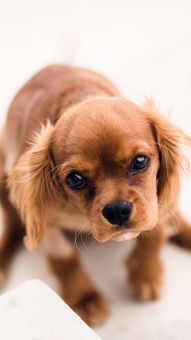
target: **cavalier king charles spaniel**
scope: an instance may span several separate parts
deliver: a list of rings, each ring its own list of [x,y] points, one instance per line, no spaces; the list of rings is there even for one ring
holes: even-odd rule
[[[136,238],[135,248],[126,261],[129,282],[137,296],[144,300],[157,299],[160,295],[163,278],[163,270],[160,257],[161,248],[169,236],[191,249],[191,228],[178,211],[177,202],[182,171],[189,165],[184,149],[191,144],[190,138],[158,112],[151,100],[146,100],[145,104],[139,107],[124,97],[115,85],[98,73],[85,69],[60,65],[52,65],[43,69],[31,78],[18,93],[10,106],[5,126],[1,134],[0,155],[0,204],[2,209],[3,225],[0,243],[0,283],[4,282],[10,262],[24,235],[24,244],[29,251],[34,251],[41,244],[51,269],[59,281],[61,296],[87,323],[94,325],[102,321],[108,313],[108,302],[96,287],[82,267],[77,253],[64,231],[69,230],[90,233],[97,241],[104,242],[110,240],[123,241]],[[173,230],[178,230],[178,234],[173,235]]]

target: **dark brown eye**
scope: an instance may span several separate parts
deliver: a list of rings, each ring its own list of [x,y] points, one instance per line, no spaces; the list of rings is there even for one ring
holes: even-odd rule
[[[77,190],[84,189],[87,185],[87,181],[85,177],[81,174],[78,172],[74,172],[74,171],[70,173],[69,174],[66,178],[66,182],[68,186],[72,189]]]
[[[150,158],[147,156],[141,155],[139,155],[135,157],[132,162],[131,169],[132,172],[143,172],[147,169],[150,164]]]

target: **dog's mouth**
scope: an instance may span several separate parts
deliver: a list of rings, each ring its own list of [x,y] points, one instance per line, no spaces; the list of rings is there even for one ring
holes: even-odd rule
[[[119,229],[119,226],[114,226],[109,230],[106,231],[108,232],[103,232],[94,234],[93,236],[97,241],[102,242],[106,242],[110,240],[114,240],[120,242],[130,240],[135,238],[139,236],[141,232],[141,230],[137,230],[137,228],[133,227],[133,226],[129,224],[120,227]]]
[[[133,223],[128,222],[128,223],[123,226],[122,225],[119,229],[119,226],[114,227],[114,229],[111,235],[111,239],[119,242],[128,240],[136,238],[140,233],[141,231],[136,228],[131,224]]]

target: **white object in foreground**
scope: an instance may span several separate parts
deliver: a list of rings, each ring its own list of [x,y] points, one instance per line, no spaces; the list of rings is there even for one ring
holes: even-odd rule
[[[0,339],[5,340],[102,340],[79,318],[55,292],[39,280],[31,280],[0,297]]]

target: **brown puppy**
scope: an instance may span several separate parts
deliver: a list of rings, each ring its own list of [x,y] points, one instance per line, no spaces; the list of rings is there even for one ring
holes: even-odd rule
[[[180,232],[180,241],[191,248],[191,231],[182,217],[177,224],[177,202],[181,172],[188,161],[180,147],[190,143],[189,139],[175,126],[157,112],[151,102],[140,108],[124,98],[117,88],[108,80],[96,73],[83,69],[58,65],[53,65],[44,69],[34,76],[20,91],[15,98],[9,110],[7,121],[3,132],[0,153],[0,199],[3,212],[3,232],[0,247],[0,277],[2,282],[9,262],[23,234],[24,226],[26,231],[24,241],[27,248],[32,251],[42,242],[50,266],[60,281],[62,297],[89,323],[95,324],[103,319],[107,313],[107,304],[104,298],[97,290],[82,268],[70,242],[64,236],[59,227],[91,233],[95,239],[104,242],[111,239],[122,241],[137,237],[137,244],[128,261],[130,283],[140,298],[148,300],[158,298],[162,282],[162,268],[160,260],[160,250],[168,234],[169,226],[176,225]]]

